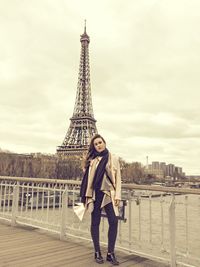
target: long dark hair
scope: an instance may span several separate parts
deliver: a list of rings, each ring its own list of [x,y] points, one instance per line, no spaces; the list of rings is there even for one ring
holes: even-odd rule
[[[88,150],[86,156],[84,167],[87,168],[89,165],[91,160],[95,157],[96,153],[96,150],[94,146],[94,140],[98,138],[101,138],[104,143],[106,144],[106,142],[104,138],[99,134],[95,134],[91,139]]]

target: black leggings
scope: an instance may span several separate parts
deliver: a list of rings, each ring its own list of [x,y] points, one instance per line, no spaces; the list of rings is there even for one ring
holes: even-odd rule
[[[99,236],[99,227],[101,219],[101,205],[103,198],[104,194],[102,191],[96,190],[96,194],[95,197],[96,199],[94,203],[94,209],[91,215],[91,234],[94,245],[94,248],[96,252],[100,251]],[[117,216],[116,216],[114,211],[112,202],[108,204],[104,207],[104,208],[107,215],[109,224],[108,237],[108,251],[109,253],[114,252],[115,244],[117,235],[118,221]]]

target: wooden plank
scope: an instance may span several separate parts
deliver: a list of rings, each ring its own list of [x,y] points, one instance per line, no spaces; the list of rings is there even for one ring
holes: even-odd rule
[[[93,250],[91,242],[85,241],[75,241],[71,238],[69,238],[65,241],[61,241],[56,237],[50,234],[47,235],[36,229],[28,228],[11,227],[5,224],[0,224],[0,267],[72,267],[99,267],[99,264],[95,263]],[[116,253],[121,267],[167,267],[163,264],[154,262],[138,256],[128,255],[119,251]],[[109,267],[114,266],[106,260],[102,266]],[[102,254],[105,260],[106,254],[106,250],[105,246],[102,250]]]

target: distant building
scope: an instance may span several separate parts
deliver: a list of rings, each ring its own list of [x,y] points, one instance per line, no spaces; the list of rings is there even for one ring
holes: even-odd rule
[[[173,177],[175,172],[175,165],[173,164],[168,164],[166,167],[166,175],[169,176]]]
[[[185,173],[183,172],[182,167],[175,166],[174,164],[170,163],[171,164],[166,164],[166,162],[153,161],[151,164],[146,165],[145,172],[146,174],[150,174],[155,176],[159,179],[164,179],[167,177],[171,179],[171,177],[177,177],[175,178],[185,177]]]
[[[167,176],[166,171],[166,163],[164,162],[160,162],[160,168],[163,172],[165,178],[166,174]]]
[[[152,161],[152,169],[156,169],[156,170],[160,169],[160,165],[158,161],[154,161],[153,163]]]
[[[145,173],[148,174],[155,176],[159,179],[163,179],[164,177],[164,173],[162,169],[160,169],[159,162],[152,162],[152,164],[150,164],[149,163],[148,168],[145,169]]]
[[[175,165],[175,173],[181,176],[183,174],[182,169],[181,167],[176,167]]]

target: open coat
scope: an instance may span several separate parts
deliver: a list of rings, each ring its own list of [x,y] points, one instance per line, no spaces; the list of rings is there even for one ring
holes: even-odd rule
[[[117,157],[109,152],[108,163],[107,161],[106,168],[106,172],[104,175],[101,187],[101,189],[105,194],[104,193],[104,198],[101,206],[102,208],[109,203],[112,202],[116,216],[118,216],[118,207],[113,204],[116,199],[121,200],[121,174],[119,161],[118,157]],[[95,200],[95,193],[92,187],[93,183],[93,181],[96,169],[101,158],[97,157],[95,159],[91,160],[89,168],[88,177],[86,184],[86,191],[85,195],[86,199],[86,206],[85,204],[86,209],[92,212],[93,208],[93,203]]]

